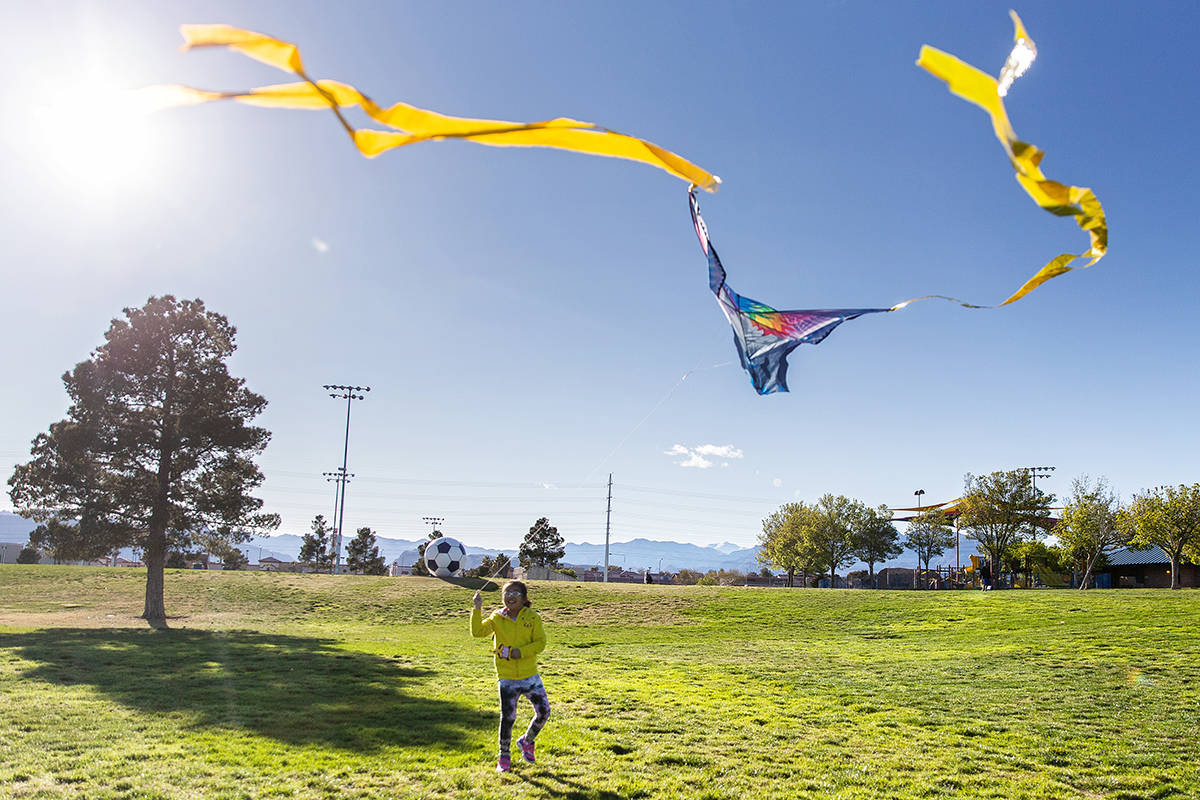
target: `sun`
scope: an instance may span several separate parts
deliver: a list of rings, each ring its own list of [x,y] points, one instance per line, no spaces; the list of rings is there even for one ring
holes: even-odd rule
[[[82,198],[94,199],[113,195],[147,182],[154,174],[159,150],[150,120],[154,105],[143,92],[119,88],[98,75],[43,92],[31,113],[31,145],[46,170],[46,176]]]

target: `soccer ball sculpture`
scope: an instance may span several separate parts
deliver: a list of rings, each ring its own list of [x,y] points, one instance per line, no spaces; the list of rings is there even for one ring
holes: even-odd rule
[[[454,539],[446,537],[442,537],[429,542],[425,550],[424,556],[425,564],[431,575],[444,578],[455,576],[465,565],[465,549],[461,543]]]

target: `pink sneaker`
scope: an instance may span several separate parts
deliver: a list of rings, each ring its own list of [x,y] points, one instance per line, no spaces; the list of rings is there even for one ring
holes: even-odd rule
[[[506,773],[511,771],[511,761],[509,755],[500,755],[498,761],[496,771],[500,773]]]
[[[529,763],[535,763],[535,747],[534,742],[528,742],[523,735],[516,742],[520,750],[523,759]]]

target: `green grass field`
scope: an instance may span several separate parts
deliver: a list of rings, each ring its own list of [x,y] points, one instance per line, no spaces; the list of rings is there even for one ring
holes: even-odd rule
[[[468,636],[469,589],[430,579],[168,571],[169,631],[154,631],[139,620],[145,572],[130,569],[0,566],[0,796],[20,798],[272,798],[428,797],[432,798],[847,797],[1145,798],[1200,797],[1200,594],[1193,591],[872,592],[534,583],[531,594],[551,639],[541,665],[554,713],[538,743],[538,765],[516,761],[511,775],[495,775],[495,685],[486,642]],[[516,731],[522,730],[532,712],[523,704]]]

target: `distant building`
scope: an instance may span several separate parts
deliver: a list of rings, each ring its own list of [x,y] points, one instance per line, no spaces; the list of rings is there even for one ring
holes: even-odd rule
[[[1125,547],[1107,555],[1108,566],[1096,574],[1096,588],[1169,588],[1171,584],[1170,559],[1160,547],[1154,546],[1143,551]],[[1200,587],[1200,566],[1181,560],[1179,586],[1186,588]]]

